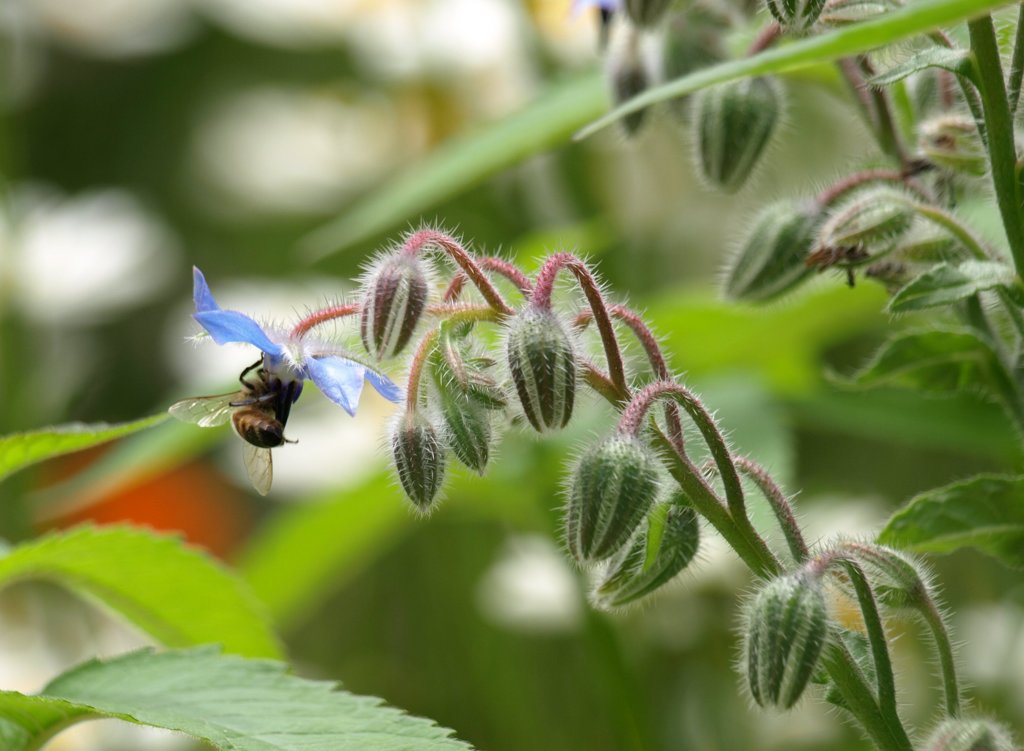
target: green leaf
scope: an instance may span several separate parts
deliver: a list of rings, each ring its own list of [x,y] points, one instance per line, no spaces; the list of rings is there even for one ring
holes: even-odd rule
[[[80,527],[68,532],[53,534],[19,546],[0,559],[0,588],[24,579],[47,579],[104,603],[165,646],[178,647],[220,642],[228,652],[255,657],[277,657],[283,654],[264,609],[244,583],[202,551],[186,545],[178,538],[127,527]]]
[[[454,138],[343,213],[337,219],[314,231],[302,241],[301,251],[309,261],[318,260],[412,219],[417,214],[475,185],[485,178],[562,142],[575,130],[608,106],[606,89],[602,76],[592,75],[560,85],[522,110],[475,131]]]
[[[1012,284],[1015,275],[1012,269],[1000,262],[969,260],[956,265],[943,263],[929,269],[908,283],[894,295],[888,306],[888,310],[895,313],[912,311],[954,303],[979,292]]]
[[[587,137],[624,117],[657,103],[683,96],[713,85],[745,77],[782,73],[875,49],[897,41],[972,18],[1008,3],[1003,0],[921,0],[877,18],[762,52],[754,56],[709,67],[650,89],[626,102],[581,130],[575,137],[579,139]]]
[[[940,394],[958,392],[965,389],[985,390],[992,385],[999,366],[997,357],[988,344],[969,331],[948,329],[920,331],[900,334],[884,344],[870,363],[848,380],[849,384],[865,387],[880,385],[892,385]]]
[[[109,718],[182,732],[226,751],[444,751],[465,751],[471,747],[450,737],[452,732],[431,722],[382,705],[381,700],[334,690],[332,683],[307,680],[289,674],[283,663],[221,655],[214,647],[156,654],[146,649],[106,661],[92,660],[59,676],[37,696],[0,691],[0,746],[6,751],[35,751],[50,737],[71,724],[89,719]]]
[[[168,418],[166,412],[131,422],[110,425],[105,423],[87,425],[78,423],[51,427],[36,431],[12,434],[0,438],[0,480],[20,469],[47,459],[85,449],[155,426]]]
[[[975,547],[999,559],[1008,566],[1024,569],[1024,477],[984,474],[943,487],[927,491],[915,497],[902,509],[894,514],[878,537],[880,543],[915,552],[948,553],[964,547]]]
[[[934,46],[919,51],[904,61],[872,77],[868,82],[874,86],[886,86],[906,78],[913,74],[929,68],[940,68],[959,75],[966,75],[970,69],[970,52],[966,50]]]

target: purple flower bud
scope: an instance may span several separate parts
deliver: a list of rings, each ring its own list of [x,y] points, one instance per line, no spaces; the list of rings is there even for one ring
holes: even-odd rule
[[[761,707],[791,708],[799,699],[816,668],[829,634],[829,622],[825,599],[818,577],[802,572],[779,577],[767,583],[754,599],[748,610],[745,636],[747,680],[753,698]]]
[[[360,325],[361,338],[368,352],[378,359],[386,359],[399,353],[409,341],[426,307],[429,291],[427,279],[422,263],[418,258],[402,254],[393,254],[380,261],[368,274],[364,291]]]
[[[424,418],[406,413],[398,422],[391,436],[391,443],[394,461],[403,490],[419,511],[426,512],[432,510],[445,477],[445,449],[440,433],[434,425]]]
[[[531,425],[539,432],[562,429],[569,421],[573,412],[577,373],[574,349],[566,329],[558,317],[550,310],[530,305],[508,320],[506,335],[506,352],[509,369],[524,413]]]
[[[616,434],[584,452],[573,474],[565,516],[566,540],[571,555],[582,564],[603,560],[619,551],[630,539],[653,504],[659,489],[658,463],[651,449],[635,438],[624,434]]]

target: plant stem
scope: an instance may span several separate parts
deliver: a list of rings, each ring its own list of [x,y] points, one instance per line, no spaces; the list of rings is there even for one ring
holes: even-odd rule
[[[490,281],[477,261],[456,239],[442,232],[431,229],[422,229],[408,235],[400,252],[411,256],[415,256],[431,245],[437,246],[447,254],[478,289],[485,300],[495,311],[504,316],[511,315],[513,310]]]
[[[930,204],[914,204],[913,209],[920,216],[943,228],[956,238],[976,260],[992,260],[992,255],[971,232],[952,215],[944,210]]]
[[[793,512],[793,508],[782,491],[762,466],[746,458],[737,458],[735,462],[737,469],[753,481],[770,505],[777,521],[782,530],[795,562],[802,563],[808,558],[809,551]]]
[[[1019,7],[1011,64],[1008,82],[1008,101],[1011,117],[1015,115],[1018,107],[1021,91],[1022,79],[1024,79],[1024,2]]]
[[[1002,68],[991,16],[985,15],[968,23],[973,55],[973,65],[982,102],[988,135],[988,146],[992,176],[997,200],[1016,269],[1019,276],[1024,270],[1024,216],[1021,212],[1013,126],[1004,86]]]
[[[961,699],[952,646],[946,626],[941,614],[933,599],[926,594],[918,605],[918,609],[929,628],[934,639],[939,658],[946,701],[946,711],[952,717],[958,717],[961,711]]]

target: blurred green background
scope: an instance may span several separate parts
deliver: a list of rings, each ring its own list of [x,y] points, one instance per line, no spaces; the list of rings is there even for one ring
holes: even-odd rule
[[[941,401],[899,391],[848,392],[826,377],[860,365],[893,323],[882,314],[883,290],[824,276],[799,295],[760,310],[719,302],[715,277],[758,209],[776,198],[808,194],[849,170],[881,159],[828,68],[786,80],[786,122],[753,182],[735,197],[707,192],[692,174],[689,133],[672,108],[657,112],[636,140],[614,132],[577,144],[568,134],[607,106],[593,16],[571,12],[569,0],[3,0],[0,11],[0,434],[71,421],[119,421],[161,411],[177,397],[225,391],[251,353],[190,343],[190,265],[202,267],[222,305],[280,319],[351,292],[362,264],[411,226],[427,222],[459,231],[475,249],[516,258],[532,270],[543,253],[568,247],[595,260],[613,295],[647,311],[677,370],[702,394],[738,446],[769,467],[792,493],[812,538],[867,535],[914,493],[980,470],[1011,471],[1021,463],[1019,442],[996,408],[967,395]],[[586,607],[587,580],[561,556],[558,531],[562,468],[574,451],[614,423],[605,403],[587,399],[571,429],[548,440],[510,429],[486,479],[452,467],[446,502],[429,520],[413,516],[389,472],[382,440],[391,407],[368,393],[355,421],[310,392],[288,426],[299,444],[276,452],[276,490],[265,500],[248,491],[236,442],[224,432],[167,424],[110,448],[37,467],[0,484],[0,536],[12,542],[84,520],[124,521],[177,530],[240,568],[281,626],[297,669],[437,720],[480,749],[863,749],[857,734],[816,700],[783,717],[750,710],[735,672],[737,614],[751,581],[735,556],[708,533],[699,560],[667,593],[626,614],[596,613]],[[976,706],[1024,728],[1024,589],[1013,575],[980,555],[967,552],[936,561]],[[0,686],[30,691],[79,658],[124,651],[140,639],[89,606],[47,587],[23,585],[0,593]],[[907,718],[926,728],[936,696],[927,650],[917,629],[897,627],[896,655]],[[188,748],[181,738],[94,722],[56,739],[53,748]],[[989,205],[964,208],[996,235]]]

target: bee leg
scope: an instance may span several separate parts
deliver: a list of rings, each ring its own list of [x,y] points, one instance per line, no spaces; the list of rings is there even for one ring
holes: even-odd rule
[[[263,361],[262,357],[254,363],[243,370],[239,377],[239,381],[241,382],[243,386],[249,387],[250,385],[245,379],[248,374],[256,368],[261,366]]]

